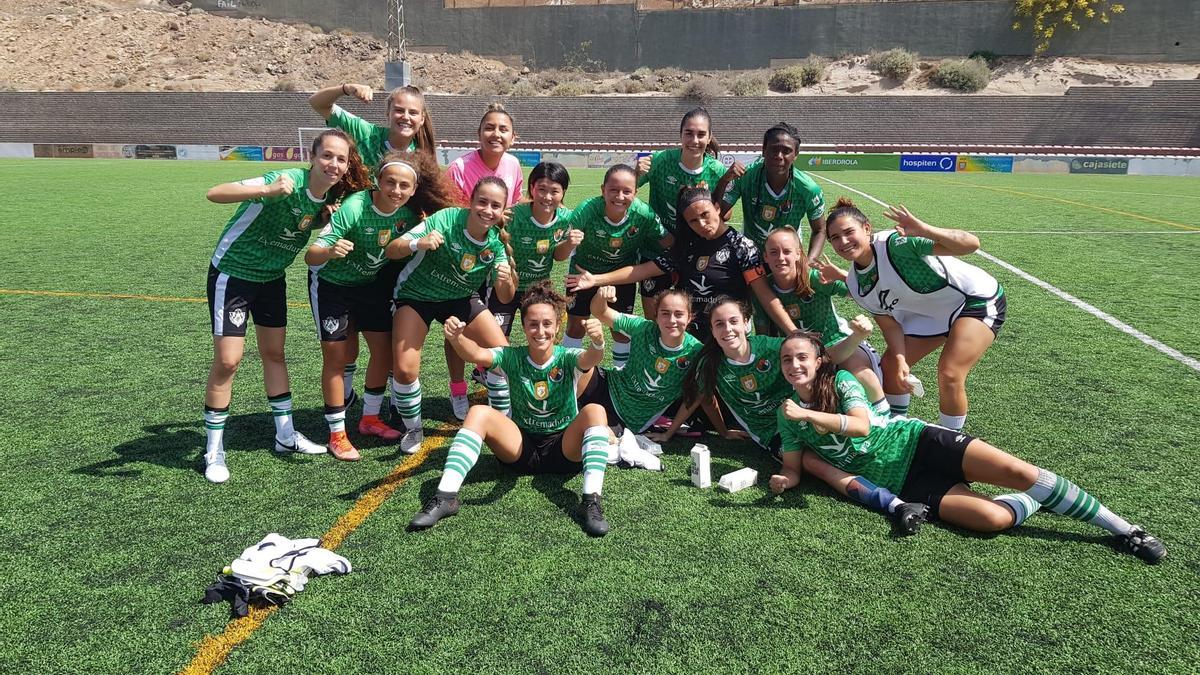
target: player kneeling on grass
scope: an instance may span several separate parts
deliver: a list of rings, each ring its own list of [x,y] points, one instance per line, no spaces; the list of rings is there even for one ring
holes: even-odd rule
[[[1166,546],[1138,526],[1129,524],[1071,481],[1008,454],[983,441],[957,431],[910,418],[873,417],[862,386],[848,372],[836,370],[817,335],[799,331],[786,338],[781,348],[782,371],[795,392],[778,410],[784,469],[770,479],[770,488],[777,493],[796,485],[802,472],[802,455],[814,453],[840,469],[854,472],[905,499],[929,504],[932,514],[954,525],[977,531],[992,532],[1014,528],[1042,507],[1103,528],[1115,535],[1120,548],[1151,564],[1166,556]],[[1022,491],[990,498],[968,488],[971,480]],[[854,489],[854,477],[846,474],[825,480],[842,494]]]
[[[609,434],[605,409],[595,403],[579,407],[576,398],[576,385],[580,376],[600,363],[605,353],[601,322],[589,318],[584,326],[591,343],[588,350],[569,348],[556,344],[566,300],[552,289],[548,280],[527,289],[521,307],[522,324],[529,346],[484,348],[464,334],[465,324],[454,316],[447,319],[443,329],[452,346],[463,359],[489,369],[502,369],[511,384],[512,419],[491,407],[474,404],[450,445],[444,471],[436,493],[410,522],[410,530],[426,529],[459,511],[458,492],[468,472],[477,462],[484,444],[488,446],[500,462],[523,474],[568,473],[583,471],[582,524],[589,536],[604,536],[610,529],[601,509],[601,492],[608,454]]]
[[[211,187],[206,198],[215,203],[241,203],[222,233],[210,263],[207,291],[215,354],[206,385],[204,416],[207,438],[204,458],[206,479],[220,484],[229,478],[222,435],[229,413],[232,381],[242,359],[248,320],[253,319],[264,375],[265,386],[276,429],[274,448],[277,452],[324,453],[326,448],[308,440],[293,427],[291,391],[284,351],[287,312],[285,271],[329,214],[328,204],[333,204],[350,192],[367,189],[371,182],[352,141],[341,131],[322,132],[313,142],[311,168],[271,171],[262,177]]]

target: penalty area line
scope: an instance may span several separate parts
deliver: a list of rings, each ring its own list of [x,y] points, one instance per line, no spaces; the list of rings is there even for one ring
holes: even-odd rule
[[[1124,333],[1155,349],[1195,371],[1200,372],[1200,360],[1188,356],[1128,324],[1084,301],[980,249],[977,254],[1025,280],[1047,291],[1063,300],[1105,322]],[[827,177],[812,173],[814,177],[828,182],[855,193],[885,208],[892,208],[889,204],[869,194]]]

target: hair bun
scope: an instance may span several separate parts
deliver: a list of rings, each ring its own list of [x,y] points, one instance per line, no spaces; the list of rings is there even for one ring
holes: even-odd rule
[[[844,207],[857,208],[853,201],[848,197],[842,196],[838,198],[834,208],[840,208]]]

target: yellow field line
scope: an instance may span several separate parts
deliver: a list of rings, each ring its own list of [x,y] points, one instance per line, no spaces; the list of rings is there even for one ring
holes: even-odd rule
[[[1021,196],[1051,201],[1083,208],[1119,215],[1149,222],[1167,225],[1194,231],[1200,231],[1199,227],[1151,217],[1129,212],[1046,195],[1042,195],[1009,188],[955,182],[955,181],[944,180],[940,182],[952,185],[970,187]],[[1130,232],[1130,236],[1138,234],[1135,232]]]
[[[208,299],[204,298],[170,296],[162,296],[134,294],[89,292],[56,291],[21,289],[0,289],[0,295],[16,295],[50,297],[137,300],[155,302],[206,303]],[[289,302],[288,307],[308,307],[307,303],[295,302]]]
[[[417,452],[398,465],[375,486],[359,497],[352,508],[340,517],[321,538],[322,547],[335,550],[397,489],[418,469],[453,427],[442,422],[429,433]],[[221,633],[207,636],[199,643],[196,654],[190,663],[180,671],[181,675],[208,675],[225,662],[232,650],[250,637],[278,607],[273,606],[265,608],[252,607],[247,616],[230,621]]]

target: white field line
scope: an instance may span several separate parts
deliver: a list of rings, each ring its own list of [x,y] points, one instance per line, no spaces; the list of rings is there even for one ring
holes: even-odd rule
[[[1017,231],[995,230],[971,230],[972,233],[981,234],[1007,234],[1030,235],[1059,235],[1082,236],[1107,235],[1119,235],[1128,237],[1146,235],[1193,235],[1200,234],[1200,230],[1188,231],[1181,230],[1163,231]]]
[[[1120,331],[1159,351],[1195,371],[1200,372],[1200,360],[1188,356],[1084,301],[982,250],[976,250],[977,254],[1029,282],[1047,291],[1080,309],[1104,321]],[[885,208],[891,206],[871,195],[839,182],[816,173],[810,175],[860,195]]]
[[[1107,190],[1084,188],[1036,187],[1022,186],[1020,190],[1051,192],[1094,193],[1110,195],[1127,195],[1141,197],[1160,197],[1184,199],[1200,199],[1200,194],[1195,195],[1187,194]],[[869,182],[871,183],[859,183],[869,187],[896,187],[911,188],[912,184],[893,182]],[[964,183],[949,181],[939,184],[959,188],[977,188],[980,186],[970,183]]]

